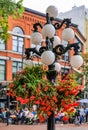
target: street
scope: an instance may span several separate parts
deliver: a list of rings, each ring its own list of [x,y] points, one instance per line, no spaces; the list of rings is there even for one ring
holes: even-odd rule
[[[47,130],[47,125],[45,124],[29,125],[12,125],[6,126],[6,123],[0,123],[0,130]],[[88,124],[83,124],[79,126],[72,124],[56,124],[55,129],[56,130],[88,130]]]

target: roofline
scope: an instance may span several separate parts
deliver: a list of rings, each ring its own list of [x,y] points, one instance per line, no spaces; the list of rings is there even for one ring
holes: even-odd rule
[[[24,7],[25,9],[25,11],[30,12],[34,14],[39,15],[45,17],[47,16],[45,14],[38,11],[37,11]]]
[[[37,11],[24,7],[25,9],[25,11],[30,12],[37,15],[44,17],[46,17],[46,15],[45,14],[38,11]],[[84,41],[86,41],[86,39],[78,28],[78,25],[73,23],[71,25],[76,28],[79,34],[80,34]],[[57,18],[54,20],[61,22],[62,22],[62,19],[58,18]]]
[[[86,39],[79,29],[77,28],[78,33],[80,34],[84,41],[85,43]]]

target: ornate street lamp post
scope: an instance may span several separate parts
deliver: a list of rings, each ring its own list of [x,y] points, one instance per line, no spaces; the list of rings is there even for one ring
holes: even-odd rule
[[[66,26],[62,32],[62,39],[68,42],[74,38],[74,31],[70,28],[72,24],[71,23],[71,19],[65,19],[60,23],[54,23],[54,19],[56,18],[58,14],[58,10],[53,6],[49,6],[46,11],[46,22],[44,26],[43,26],[39,23],[35,23],[33,26],[33,31],[31,37],[31,42],[36,45],[42,43],[42,35],[45,39],[45,46],[42,45],[38,51],[36,48],[37,47],[31,48],[27,48],[25,52],[26,56],[26,63],[31,59],[31,55],[35,53],[40,59],[41,57],[41,62],[46,65],[48,66],[47,77],[48,80],[53,84],[55,84],[55,81],[59,71],[60,71],[61,67],[59,63],[58,62],[58,56],[60,56],[65,53],[72,48],[74,49],[74,55],[71,57],[70,62],[71,66],[77,68],[78,68],[83,64],[83,60],[81,56],[78,53],[79,47],[78,43],[68,44],[67,47],[65,47],[61,44],[61,40],[60,39],[56,34],[56,30],[60,29],[65,23]],[[54,114],[52,111],[52,115],[48,118],[47,123],[47,130],[54,130],[55,128]],[[37,30],[39,26],[42,30],[42,34]]]

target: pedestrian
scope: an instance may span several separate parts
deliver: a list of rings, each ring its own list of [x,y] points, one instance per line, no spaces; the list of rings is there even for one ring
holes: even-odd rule
[[[85,112],[86,122],[88,122],[88,106],[86,109],[85,107]]]
[[[6,110],[6,119],[7,127],[9,124],[10,116],[10,112],[8,108]]]
[[[80,123],[80,111],[77,107],[75,112],[74,119],[74,123],[75,125],[79,125]]]
[[[79,108],[80,112],[80,118],[79,122],[81,125],[84,121],[85,111],[83,106],[81,106],[80,110]]]

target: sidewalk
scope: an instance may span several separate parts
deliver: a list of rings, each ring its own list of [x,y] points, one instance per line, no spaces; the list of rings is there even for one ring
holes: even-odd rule
[[[6,123],[0,123],[0,130],[47,130],[47,124],[43,124],[31,125],[12,125],[6,126]],[[55,130],[88,130],[88,124],[83,124],[79,126],[77,126],[73,124],[56,124],[55,126]]]

